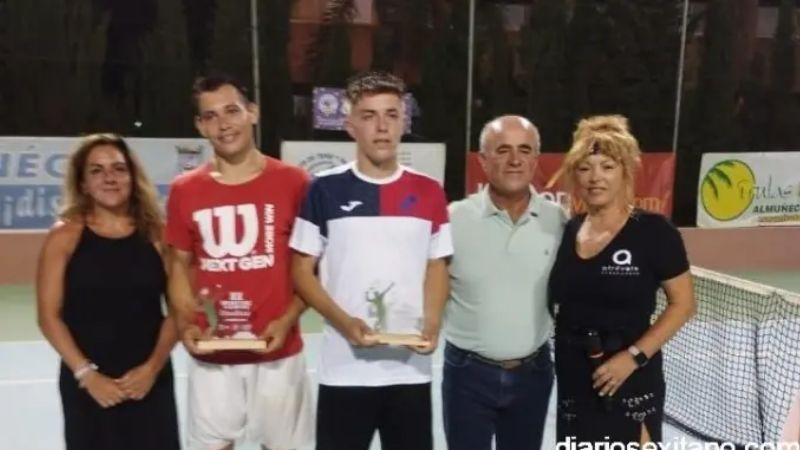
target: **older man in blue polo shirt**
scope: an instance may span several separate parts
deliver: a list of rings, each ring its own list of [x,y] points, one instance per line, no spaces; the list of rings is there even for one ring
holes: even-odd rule
[[[450,220],[455,252],[449,265],[451,285],[445,325],[446,346],[442,389],[445,432],[449,450],[490,450],[493,436],[498,450],[536,450],[540,449],[553,378],[553,367],[548,343],[552,327],[546,304],[547,279],[561,238],[566,216],[560,207],[537,194],[531,186],[539,152],[540,140],[536,127],[522,116],[501,116],[486,124],[480,136],[480,160],[489,184],[474,195],[450,205]]]

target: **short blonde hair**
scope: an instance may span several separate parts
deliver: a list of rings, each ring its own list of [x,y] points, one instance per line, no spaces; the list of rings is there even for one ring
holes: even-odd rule
[[[593,154],[601,154],[609,157],[622,166],[624,179],[626,183],[626,201],[633,204],[634,196],[635,177],[641,163],[641,151],[637,140],[630,131],[628,119],[620,115],[598,115],[581,120],[573,134],[573,143],[566,155],[558,175],[565,175],[562,180],[569,192],[575,188],[576,169],[584,159]]]

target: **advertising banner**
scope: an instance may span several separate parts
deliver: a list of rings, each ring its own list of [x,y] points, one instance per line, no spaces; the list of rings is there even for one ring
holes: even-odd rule
[[[284,141],[281,148],[281,159],[285,162],[299,166],[313,174],[354,160],[356,153],[356,144],[351,142],[295,141]],[[437,180],[443,185],[445,172],[445,145],[441,143],[401,143],[398,150],[400,163],[427,175]]]
[[[697,226],[707,228],[717,228],[800,225],[800,152],[764,152],[762,153],[707,153],[703,154],[698,185]]]
[[[0,232],[38,231],[44,231],[52,226],[61,201],[61,191],[68,155],[79,141],[78,137],[0,137]],[[174,177],[183,170],[195,167],[211,155],[212,150],[204,139],[173,139],[130,138],[125,139],[141,161],[148,175],[158,188],[162,201],[167,193],[169,184]]]
[[[642,164],[636,176],[635,203],[637,207],[669,216],[672,210],[673,198],[673,186],[675,166],[674,154],[670,152],[642,154]],[[565,154],[559,153],[544,153],[539,156],[538,164],[533,183],[535,189],[550,200],[566,206],[571,202],[570,195],[559,188],[559,182],[549,189],[544,188],[561,166]],[[470,152],[467,162],[466,190],[468,194],[474,193],[486,183],[486,178],[480,164],[478,152]],[[578,202],[572,206],[574,211],[581,212],[586,208]]]

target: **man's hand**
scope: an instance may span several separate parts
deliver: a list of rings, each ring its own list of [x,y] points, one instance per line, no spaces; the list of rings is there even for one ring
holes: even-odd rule
[[[352,345],[356,347],[369,347],[377,344],[376,338],[372,337],[374,333],[372,329],[361,319],[353,317],[349,317],[340,328],[340,331],[348,341]]]
[[[189,353],[197,355],[201,355],[213,353],[213,350],[200,350],[197,345],[198,340],[210,338],[210,332],[201,330],[199,326],[195,325],[190,325],[185,328],[181,334],[181,338],[184,345]]]
[[[290,319],[284,316],[269,323],[259,337],[266,342],[266,347],[261,350],[255,350],[259,353],[270,353],[278,350],[282,348],[291,329],[294,324]]]
[[[427,345],[417,346],[409,346],[410,349],[421,354],[430,354],[434,352],[438,345],[440,329],[440,322],[426,321],[422,333],[422,337],[427,341]]]

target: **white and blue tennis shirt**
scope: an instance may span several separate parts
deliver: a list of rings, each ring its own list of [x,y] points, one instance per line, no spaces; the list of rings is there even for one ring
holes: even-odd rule
[[[312,181],[291,237],[290,246],[298,252],[319,257],[319,274],[322,285],[338,305],[351,316],[361,318],[370,326],[385,332],[419,332],[422,326],[425,274],[428,260],[448,257],[453,253],[445,194],[436,180],[402,166],[390,178],[374,179],[359,172],[354,162],[321,173]],[[353,348],[338,331],[326,323],[324,330],[319,377],[321,384],[337,386],[377,386],[431,382],[430,357],[417,354],[404,348]]]

